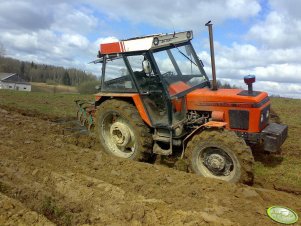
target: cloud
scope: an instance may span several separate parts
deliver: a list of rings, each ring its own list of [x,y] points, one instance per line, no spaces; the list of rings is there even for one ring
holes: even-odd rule
[[[93,14],[93,11],[84,7],[82,7],[79,9],[74,8],[69,5],[63,4],[59,4],[61,5],[57,5],[54,11],[54,21],[51,25],[51,30],[67,33],[73,33],[85,34],[94,30],[97,28],[99,21]]]
[[[270,48],[292,48],[301,47],[300,38],[301,40],[301,16],[300,12],[301,2],[297,0],[284,1],[274,0],[270,0],[268,3],[271,10],[270,10],[262,21],[258,21],[255,25],[254,24],[246,35],[247,40],[255,40],[259,45]]]
[[[301,2],[298,0],[281,1],[279,0],[270,0],[269,3],[272,9],[285,15],[292,18],[301,19],[300,9],[301,7]]]
[[[246,36],[250,40],[255,40],[259,42],[263,46],[267,46],[273,48],[283,48],[300,46],[301,32],[301,20],[291,17],[285,14],[280,13],[273,10],[267,17],[264,21],[260,22],[252,27]]]
[[[158,0],[149,1],[145,0],[132,0],[130,5],[128,1],[119,0],[101,1],[92,0],[90,3],[96,6],[112,19],[119,20],[123,20],[124,18],[135,23],[146,23],[171,29],[177,29],[198,28],[210,19],[218,23],[220,23],[227,19],[245,19],[257,15],[261,9],[260,4],[254,0],[231,0],[225,1],[213,0],[209,1],[205,0],[192,0],[188,2],[185,0],[168,0],[164,1]]]
[[[216,54],[216,65],[221,70],[222,76],[226,76],[227,69],[231,72],[236,71],[235,73],[239,75],[246,75],[252,73],[258,75],[260,79],[267,80],[271,80],[281,82],[301,82],[299,77],[295,75],[301,74],[301,63],[299,59],[301,58],[301,47],[288,49],[268,49],[249,44],[240,44],[234,43],[229,47],[217,43]],[[205,60],[205,63],[210,64],[209,54],[203,52],[202,54]]]
[[[101,21],[95,17],[92,10],[84,6],[72,5],[80,1],[69,1],[73,4],[67,4],[68,1],[42,1],[33,0],[29,1],[24,1],[16,0],[13,5],[10,1],[1,2],[0,15],[0,33],[1,31],[0,41],[3,45],[6,51],[6,55],[23,60],[34,61],[38,63],[53,64],[68,67],[86,68],[86,63],[93,59],[97,53],[97,49],[93,49],[95,54],[91,55],[91,46],[94,44],[87,37],[90,32],[95,30]]]
[[[257,79],[257,80],[253,85],[254,90],[266,92],[270,95],[280,96],[294,98],[300,98],[301,94],[301,84],[299,83],[283,83],[268,81],[261,81]],[[221,78],[220,80],[224,83],[226,82],[232,85],[236,85],[238,87],[243,89],[247,89],[247,85],[244,83],[243,79],[229,79]]]
[[[215,52],[216,56],[216,64],[217,76],[220,80],[237,86],[247,88],[243,81],[243,76],[251,74],[256,75],[256,79],[257,81],[254,86],[258,90],[263,90],[275,95],[289,96],[294,97],[301,96],[301,77],[300,79],[301,71],[301,48],[276,49],[259,47],[249,44],[240,44],[234,43],[230,46],[226,46],[219,43],[215,43],[216,48]],[[203,60],[207,74],[211,77],[210,54],[206,51],[202,51],[198,53],[199,58]]]
[[[44,7],[36,7],[28,2],[22,1],[13,1],[15,2],[7,1],[1,1],[0,14],[0,30],[17,30],[21,31],[28,30],[32,31],[42,29],[49,27],[53,20],[53,15],[52,17],[51,11],[49,11]]]
[[[111,19],[124,20],[124,18],[135,23],[141,22],[158,26],[172,27],[172,23],[175,27],[184,27],[199,26],[200,23],[199,12],[203,11],[201,20],[207,21],[211,17],[209,11],[214,12],[214,18],[220,22],[229,18],[246,18],[258,13],[260,9],[260,5],[254,0],[249,1],[245,0],[231,0],[221,4],[216,0],[210,2],[206,1],[194,1],[190,3],[195,5],[195,9],[191,12],[191,6],[183,0],[179,1],[163,1],[156,0],[150,4],[149,2],[144,0],[140,1],[136,0],[132,1],[131,4],[120,0],[102,1],[104,2],[94,1],[87,2],[80,0],[68,0],[63,2],[58,0],[50,1],[28,0],[30,1],[16,0],[13,5],[8,1],[2,1],[0,11],[0,29],[1,33],[0,40],[4,45],[7,51],[7,55],[20,58],[21,60],[34,59],[38,62],[53,63],[57,65],[68,65],[81,66],[84,64],[78,64],[79,61],[87,62],[93,59],[96,55],[100,43],[105,42],[116,41],[115,37],[101,37],[95,35],[103,22],[98,13],[95,14],[96,6]],[[242,13],[241,9],[246,7],[250,8],[247,13]],[[95,38],[88,38],[90,33]],[[98,14],[98,18],[94,15]]]

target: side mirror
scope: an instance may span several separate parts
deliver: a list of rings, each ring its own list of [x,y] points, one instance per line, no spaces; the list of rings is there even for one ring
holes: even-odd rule
[[[145,59],[145,61],[144,59],[142,63],[143,69],[143,70],[146,74],[150,74],[152,71],[151,65],[149,61]]]
[[[204,66],[203,62],[200,58],[199,61],[202,67],[204,67]]]

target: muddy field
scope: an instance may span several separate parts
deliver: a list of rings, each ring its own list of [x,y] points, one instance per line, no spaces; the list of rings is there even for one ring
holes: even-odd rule
[[[150,225],[278,225],[267,217],[266,209],[272,205],[283,205],[291,208],[301,215],[301,196],[284,192],[240,185],[229,184],[221,181],[199,177],[195,175],[175,170],[162,165],[128,161],[109,156],[102,152],[94,137],[88,134],[77,125],[75,121],[64,122],[45,120],[34,117],[24,116],[17,112],[0,109],[1,124],[0,129],[0,225]]]

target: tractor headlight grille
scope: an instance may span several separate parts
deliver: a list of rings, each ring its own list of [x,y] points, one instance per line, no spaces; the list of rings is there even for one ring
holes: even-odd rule
[[[262,110],[260,116],[259,128],[262,129],[268,124],[270,112],[270,105],[267,106],[263,109]]]

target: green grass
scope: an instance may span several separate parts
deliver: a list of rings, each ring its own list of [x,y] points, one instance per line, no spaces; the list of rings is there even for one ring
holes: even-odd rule
[[[267,165],[261,162],[262,161],[257,161],[255,165],[255,172],[256,182],[267,184],[271,185],[288,187],[301,189],[301,173],[300,175],[301,167],[301,162],[300,158],[298,159],[287,156],[284,155],[282,161],[280,161],[272,166]],[[271,159],[271,163],[275,160]]]
[[[56,94],[36,92],[26,92],[6,90],[0,90],[0,106],[7,109],[13,109],[29,115],[33,115],[52,118],[68,118],[76,116],[76,109],[74,101],[78,99],[83,99],[93,101],[93,95],[67,94]]]
[[[301,99],[276,98],[272,98],[272,108],[278,115],[282,124],[286,124],[289,128],[288,133],[288,138],[282,146],[282,151],[281,155],[261,155],[259,159],[262,161],[256,161],[255,168],[255,175],[256,181],[265,181],[266,183],[288,187],[291,187],[301,189],[301,141],[300,137],[301,127]]]

